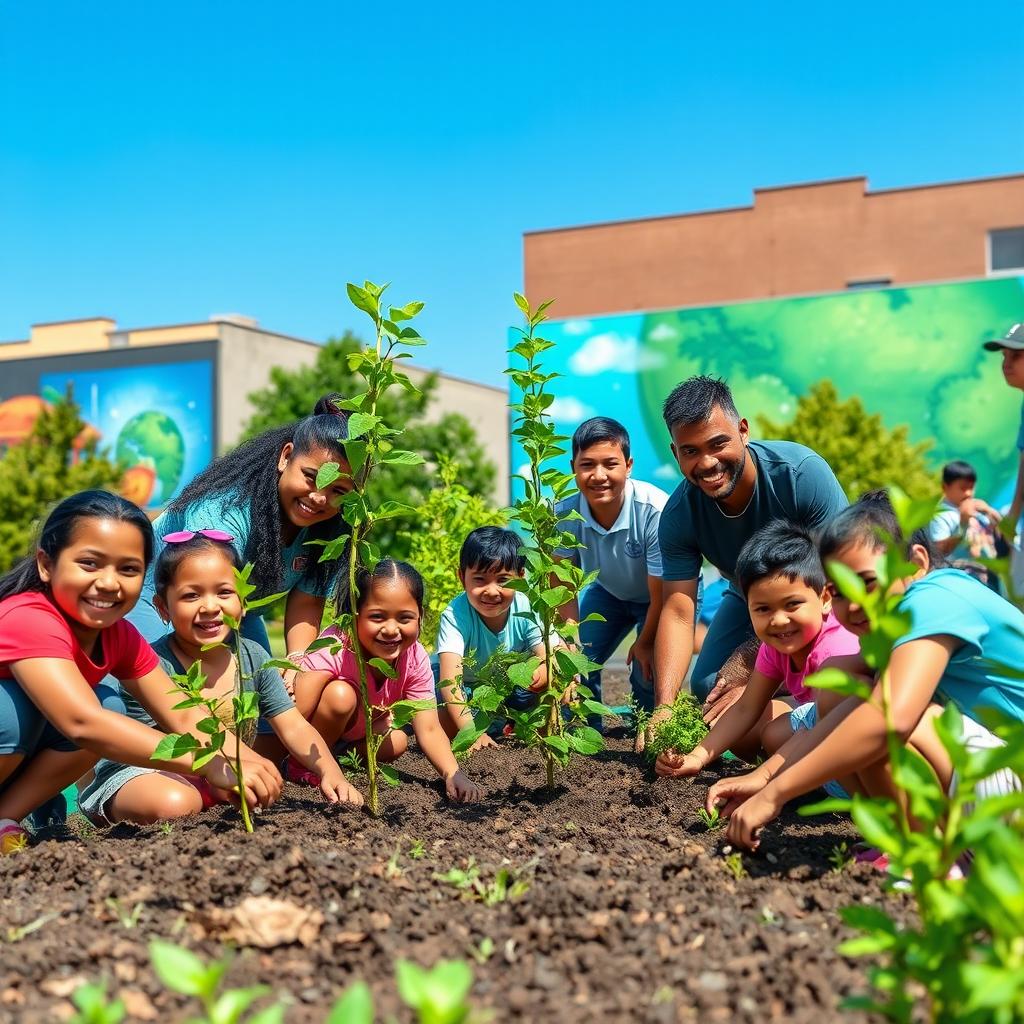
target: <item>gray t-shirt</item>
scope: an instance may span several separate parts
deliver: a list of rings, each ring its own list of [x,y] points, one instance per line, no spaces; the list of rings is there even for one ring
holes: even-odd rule
[[[598,571],[598,584],[619,600],[633,602],[647,602],[650,597],[648,577],[662,577],[662,561],[658,535],[661,513],[669,499],[668,494],[655,486],[641,481],[627,480],[623,494],[623,505],[617,518],[610,528],[606,529],[595,521],[588,503],[582,494],[578,493],[559,503],[557,509],[559,516],[575,510],[583,519],[572,519],[561,524],[561,529],[574,535],[585,547],[575,549],[558,549],[557,554],[574,562],[587,572]]]
[[[673,493],[661,514],[659,537],[663,563],[663,579],[670,581],[684,581],[698,578],[703,558],[717,567],[724,577],[732,581],[739,552],[746,541],[760,528],[775,519],[783,519],[812,530],[820,527],[848,505],[846,495],[828,464],[812,450],[798,443],[779,441],[750,441],[747,452],[756,462],[757,475],[754,493],[745,511],[735,517],[725,514],[720,506],[687,480],[682,481]]]
[[[263,718],[270,719],[294,707],[293,701],[288,694],[282,678],[276,669],[263,667],[268,658],[266,651],[257,642],[242,637],[241,655],[244,689],[248,691],[255,690],[259,696],[260,713]],[[187,670],[179,661],[170,646],[170,633],[150,645],[160,660],[161,666],[169,675],[184,674]],[[129,693],[122,688],[122,694],[128,716],[154,728],[160,728],[147,710]],[[243,742],[249,741],[243,736]]]

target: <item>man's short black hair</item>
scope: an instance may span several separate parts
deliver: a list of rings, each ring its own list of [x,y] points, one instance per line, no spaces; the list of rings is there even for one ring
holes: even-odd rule
[[[628,461],[630,454],[630,441],[628,432],[622,424],[611,418],[598,416],[584,421],[575,431],[572,438],[572,457],[574,461],[580,452],[596,444],[607,442],[617,444],[621,447],[624,459]]]
[[[944,485],[948,485],[960,480],[967,480],[975,483],[977,479],[977,473],[974,467],[965,461],[959,460],[954,460],[945,465],[942,472],[942,481]]]
[[[501,570],[516,574],[523,571],[525,560],[522,554],[522,538],[512,530],[494,526],[485,526],[473,530],[466,538],[461,548],[459,569],[462,574],[469,570],[495,571]]]
[[[676,386],[664,402],[663,409],[664,420],[671,433],[677,425],[688,426],[709,421],[714,407],[719,407],[732,420],[738,424],[740,418],[727,383],[721,379],[703,375],[689,378]]]
[[[735,570],[736,580],[745,596],[753,584],[765,579],[784,576],[791,581],[801,580],[806,586],[818,593],[824,590],[827,580],[815,540],[807,530],[786,520],[776,519],[761,528],[749,538],[739,553]]]

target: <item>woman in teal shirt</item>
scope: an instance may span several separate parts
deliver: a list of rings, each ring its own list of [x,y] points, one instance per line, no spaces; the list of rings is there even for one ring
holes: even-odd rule
[[[256,586],[254,598],[287,591],[285,637],[288,652],[304,651],[319,634],[324,605],[339,576],[338,561],[318,562],[322,546],[311,542],[332,540],[346,529],[337,507],[352,482],[344,475],[329,487],[317,488],[317,472],[324,463],[337,462],[343,475],[348,469],[342,442],[347,436],[348,413],[338,409],[339,394],[327,394],[318,401],[311,415],[297,422],[264,432],[218,459],[193,479],[154,523],[158,555],[163,546],[163,536],[181,531],[222,530],[231,534],[242,561],[254,564],[251,580]],[[153,558],[140,601],[129,617],[147,640],[154,642],[168,631],[153,606]],[[269,639],[259,612],[246,616],[240,632],[269,650]]]

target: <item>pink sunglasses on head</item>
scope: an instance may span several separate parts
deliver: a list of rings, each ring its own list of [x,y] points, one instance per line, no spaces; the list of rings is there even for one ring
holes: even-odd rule
[[[213,529],[202,529],[197,531],[182,530],[163,535],[162,540],[168,544],[184,543],[192,540],[198,535],[217,542],[231,542],[235,539],[233,535],[224,531]]]

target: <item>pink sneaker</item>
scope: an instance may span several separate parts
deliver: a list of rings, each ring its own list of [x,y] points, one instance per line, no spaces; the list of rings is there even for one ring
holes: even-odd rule
[[[289,757],[287,760],[285,776],[288,781],[300,785],[310,786],[315,788],[320,786],[321,778],[310,770],[305,768]]]

